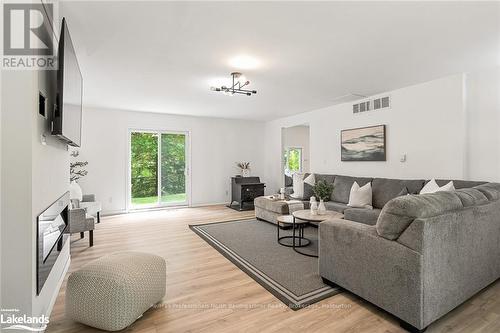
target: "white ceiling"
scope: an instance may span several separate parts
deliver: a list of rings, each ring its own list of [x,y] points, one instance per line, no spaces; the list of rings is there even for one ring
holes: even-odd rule
[[[67,2],[60,5],[60,13],[67,18],[84,78],[84,105],[90,106],[202,116],[262,120],[270,120],[339,103],[338,97],[351,93],[370,95],[461,72],[466,72],[500,64],[498,45],[500,40],[500,3],[432,2],[266,2],[138,2]],[[250,88],[259,90],[256,96],[228,96],[208,90],[213,82],[228,76],[235,69],[228,65],[231,58],[243,54],[253,56],[261,62],[257,69],[242,71],[251,82]]]

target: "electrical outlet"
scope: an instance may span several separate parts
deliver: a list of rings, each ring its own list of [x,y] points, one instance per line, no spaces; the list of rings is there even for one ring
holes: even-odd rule
[[[230,195],[229,194],[228,190],[225,191],[226,197]]]
[[[108,200],[109,203],[111,204],[113,200],[113,198],[111,197],[109,197]]]

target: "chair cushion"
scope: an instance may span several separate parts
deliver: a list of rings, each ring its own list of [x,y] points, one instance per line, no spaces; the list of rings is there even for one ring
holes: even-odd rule
[[[327,210],[338,211],[336,212],[344,213],[344,210],[348,208],[347,204],[337,202],[329,201],[328,202],[324,202],[324,204]]]
[[[99,212],[102,210],[101,203],[99,202],[80,202],[79,207],[85,209],[87,214],[90,215],[94,216]]]
[[[379,216],[381,212],[381,209],[376,209],[356,208],[352,208],[348,207],[344,212],[344,219],[357,222],[363,223],[369,225],[375,225]]]
[[[372,181],[372,178],[354,177],[336,175],[334,181],[334,187],[331,198],[331,201],[333,201],[347,204],[349,201],[349,197],[352,185],[356,181],[360,187],[365,185],[367,183]]]
[[[373,208],[383,208],[386,203],[392,199],[397,197],[401,192],[405,188],[407,188],[409,194],[414,194],[419,193],[423,186],[425,181],[423,180],[404,180],[396,179],[378,178],[374,178],[372,182],[373,204]]]

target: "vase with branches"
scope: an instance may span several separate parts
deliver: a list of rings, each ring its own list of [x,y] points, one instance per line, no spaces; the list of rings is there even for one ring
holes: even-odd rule
[[[250,174],[250,162],[236,162],[236,165],[240,170],[243,177],[248,177]]]
[[[84,168],[88,165],[88,161],[77,161],[75,162],[70,163],[70,180],[71,182],[76,181],[80,179],[88,174],[88,171]]]

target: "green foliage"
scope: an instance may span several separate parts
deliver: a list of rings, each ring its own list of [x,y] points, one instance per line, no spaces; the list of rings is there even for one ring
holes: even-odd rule
[[[156,133],[145,133],[133,132],[131,138],[131,165],[132,199],[133,203],[137,198],[146,198],[157,197],[158,189],[158,177],[160,177],[158,169],[158,156],[159,138]],[[166,134],[161,134],[161,152],[160,156],[161,172],[161,191],[162,197],[185,193],[185,168],[186,164],[185,157],[185,135],[181,134]]]
[[[334,185],[321,180],[317,182],[313,188],[316,197],[321,200],[328,201],[329,201],[334,188]]]
[[[240,169],[243,170],[250,169],[250,162],[236,162],[236,166]]]
[[[301,153],[301,149],[297,148],[289,148],[285,151],[284,158],[284,164],[286,169],[293,172],[300,172],[301,170],[301,160],[302,158]]]

